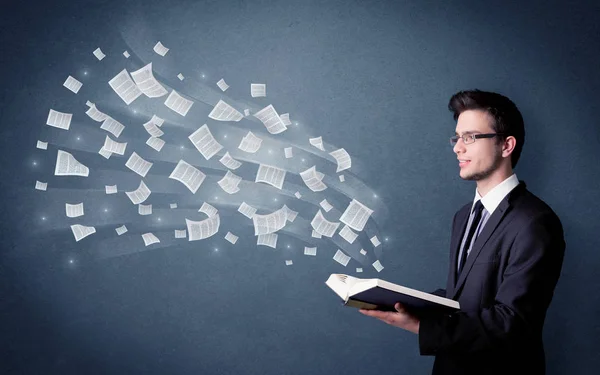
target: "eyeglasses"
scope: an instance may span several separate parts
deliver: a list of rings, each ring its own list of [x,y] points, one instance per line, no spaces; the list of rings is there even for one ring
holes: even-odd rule
[[[458,141],[461,137],[464,143],[465,144],[469,144],[474,143],[476,139],[483,138],[494,138],[492,137],[503,135],[503,133],[489,133],[485,134],[465,134],[461,136],[456,136],[450,137],[450,145],[455,146]]]

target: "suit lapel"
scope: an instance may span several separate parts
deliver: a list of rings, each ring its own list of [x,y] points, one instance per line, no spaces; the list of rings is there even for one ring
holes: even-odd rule
[[[464,284],[467,277],[475,261],[482,249],[506,214],[508,212],[511,205],[511,200],[520,193],[525,186],[525,183],[521,182],[518,186],[513,189],[500,203],[488,220],[480,234],[476,239],[464,266],[457,281],[454,276],[456,283],[450,296],[450,298],[454,299]],[[456,255],[453,258],[454,265],[453,274],[456,275]],[[462,239],[461,235],[459,241],[459,246]],[[457,248],[454,252],[458,252]]]
[[[448,295],[452,295],[456,281],[456,274],[458,253],[460,249],[460,245],[462,241],[468,220],[470,212],[471,204],[469,204],[461,211],[457,217],[457,221],[452,238],[451,243],[450,269],[449,276],[449,285],[447,285],[447,289]]]

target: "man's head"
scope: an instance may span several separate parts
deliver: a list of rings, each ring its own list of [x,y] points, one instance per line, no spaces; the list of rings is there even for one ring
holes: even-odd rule
[[[463,179],[479,181],[488,180],[499,183],[512,174],[512,169],[517,165],[525,139],[524,125],[522,115],[514,103],[506,97],[496,93],[474,90],[472,91],[461,91],[453,95],[450,100],[448,106],[457,121],[455,133],[458,139],[452,148],[458,159],[468,161],[459,164],[461,169],[460,174]],[[465,135],[476,135],[476,140],[468,137],[466,144],[461,137]],[[489,138],[481,138],[481,134]]]

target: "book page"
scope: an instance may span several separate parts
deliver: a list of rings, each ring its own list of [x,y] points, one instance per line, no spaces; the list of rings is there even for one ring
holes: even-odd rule
[[[73,155],[67,152],[58,149],[54,175],[59,176],[76,176],[89,177],[89,169],[84,165],[76,160]]]
[[[216,215],[218,212],[218,210],[213,206],[206,202],[204,202],[198,211],[198,212],[202,212],[206,214],[209,217]]]
[[[103,148],[108,151],[115,154],[124,155],[127,144],[127,142],[121,143],[117,142],[113,140],[108,136],[106,136]]]
[[[345,226],[339,231],[339,235],[345,240],[349,243],[351,244],[355,241],[358,236],[358,235],[351,230],[347,225],[343,225]]]
[[[99,47],[93,51],[93,55],[100,61],[106,56]]]
[[[91,104],[86,112],[87,115],[92,119],[97,122],[101,122],[107,119],[109,116],[98,110],[95,104],[91,103]]]
[[[186,222],[188,234],[188,240],[191,241],[200,240],[208,238],[212,236],[218,232],[220,224],[220,218],[218,214],[216,214],[206,219],[201,221],[193,221],[186,218]]]
[[[81,87],[82,87],[82,83],[73,77],[69,75],[65,82],[63,84],[64,88],[65,87],[74,93],[77,94]]]
[[[339,222],[331,222],[326,220],[322,213],[320,209],[311,222],[312,228],[318,233],[324,236],[328,237],[332,237],[335,233],[340,224]]]
[[[249,205],[244,202],[242,202],[238,209],[238,212],[242,213],[245,216],[250,219],[252,219],[257,210],[257,209]]]
[[[72,114],[59,112],[52,109],[50,109],[46,124],[53,127],[65,130],[69,130],[72,117]]]
[[[317,247],[304,247],[304,255],[312,256],[316,256],[317,251]]]
[[[208,160],[218,153],[223,147],[222,145],[218,143],[208,128],[207,124],[205,124],[198,129],[188,137],[193,144],[206,160]]]
[[[154,52],[164,57],[169,50],[169,48],[165,47],[159,40],[153,48]]]
[[[324,149],[323,143],[321,135],[320,137],[313,138],[309,138],[309,143],[315,147],[322,151],[326,151]]]
[[[115,230],[118,236],[119,236],[127,232],[128,230],[125,225],[122,225],[122,226],[115,228]]]
[[[225,239],[229,242],[233,244],[237,244],[236,243],[239,237],[235,235],[230,232],[227,232],[226,236],[225,234]]]
[[[126,127],[119,122],[108,116],[104,115],[104,120],[100,128],[109,132],[112,134],[117,138],[119,137],[122,132],[125,128]],[[91,107],[90,110],[92,109]]]
[[[340,218],[340,221],[356,231],[362,231],[364,228],[369,218],[374,211],[369,208],[365,205],[355,199],[353,199],[348,206]]]
[[[240,167],[242,163],[234,159],[230,156],[229,152],[226,152],[224,156],[219,160],[224,166],[230,169],[235,170]]]
[[[152,204],[148,205],[138,204],[138,214],[142,216],[152,215]]]
[[[105,188],[105,193],[108,195],[113,194],[117,194],[118,190],[117,189],[117,185],[106,185]]]
[[[277,240],[278,239],[278,235],[274,233],[269,233],[271,234],[266,234],[258,235],[257,238],[257,245],[267,246],[269,247],[276,248]]]
[[[266,97],[266,84],[256,84],[252,83],[251,86],[251,97]]]
[[[149,233],[142,234],[142,238],[146,247],[156,243],[160,243],[160,241],[154,234],[149,232]]]
[[[77,242],[86,237],[94,233],[96,233],[95,227],[91,226],[84,226],[79,224],[75,224],[70,226],[76,241]]]
[[[114,77],[108,82],[110,86],[117,95],[128,105],[130,104],[142,94],[140,90],[136,85],[129,75],[126,69],[124,69]]]
[[[146,142],[146,144],[158,152],[160,152],[164,145],[165,145],[165,141],[160,138],[151,136]]]
[[[243,118],[242,114],[230,105],[222,100],[219,100],[218,102],[211,111],[208,116],[210,118],[219,121],[232,121],[239,122]]]
[[[243,178],[234,174],[228,170],[224,177],[218,181],[218,185],[228,194],[234,194],[240,191],[239,184],[242,179]]]
[[[182,238],[186,238],[187,236],[187,230],[185,229],[183,230],[174,230],[174,237],[178,239]]]
[[[217,83],[217,85],[223,92],[227,90],[229,87],[224,80],[225,79],[220,79]]]
[[[167,94],[168,92],[158,81],[154,76],[152,70],[152,61],[145,66],[138,70],[131,73],[131,76],[137,87],[143,94],[150,98],[154,98],[161,97]]]
[[[145,177],[148,172],[154,163],[152,163],[147,161],[142,158],[134,151],[128,160],[125,165],[128,168],[142,177]]]
[[[188,112],[193,105],[193,101],[186,99],[180,95],[174,90],[172,90],[164,104],[170,109],[181,115],[185,117]]]
[[[84,210],[83,201],[82,203],[74,204],[65,203],[66,215],[67,217],[72,218],[79,217],[84,215]]]
[[[137,205],[142,203],[147,200],[151,193],[150,189],[147,187],[143,181],[140,181],[140,183],[137,189],[133,191],[129,192],[126,192],[126,194],[134,205]],[[115,193],[116,191],[116,185],[115,187]]]
[[[253,134],[252,132],[248,132],[246,136],[244,136],[238,148],[243,151],[250,153],[256,153],[261,146],[263,140]]]
[[[352,257],[348,256],[340,250],[338,249],[335,254],[333,258],[336,262],[346,267]]]
[[[285,179],[286,171],[282,169],[268,165],[260,164],[256,177],[255,182],[263,182],[275,187],[281,190]]]
[[[35,188],[37,190],[43,191],[47,191],[47,187],[48,183],[40,182],[41,181],[36,181]]]
[[[305,184],[311,191],[316,192],[322,191],[328,188],[321,180],[323,178],[316,170],[316,166],[314,166],[300,173],[300,175]]]
[[[325,212],[329,212],[333,207],[326,199],[324,199],[319,203],[322,208],[323,208]]]
[[[281,229],[285,227],[287,220],[287,214],[286,209],[282,208],[266,215],[260,215],[255,213],[252,218],[255,231],[255,235],[267,234],[276,232]]]
[[[182,183],[183,183],[194,195],[206,177],[206,175],[198,169],[183,160],[179,160],[177,165],[169,177],[170,179],[174,179]]]
[[[336,159],[337,165],[336,173],[351,168],[351,160],[350,156],[344,148],[341,148],[337,150],[330,153],[328,153]]]
[[[274,134],[278,134],[288,129],[283,123],[280,118],[273,106],[269,105],[253,115],[255,117],[259,119],[264,125],[269,133]]]
[[[150,121],[147,121],[143,126],[149,135],[153,137],[160,137],[165,134],[164,133],[154,122]]]
[[[47,150],[48,144],[48,142],[45,142],[38,140],[36,146],[36,148],[43,150]]]

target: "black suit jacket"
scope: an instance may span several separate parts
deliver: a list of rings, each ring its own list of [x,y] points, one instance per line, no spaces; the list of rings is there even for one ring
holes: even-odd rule
[[[458,250],[467,224],[472,203],[467,204],[456,213],[453,221],[448,279],[446,289],[435,293],[459,301],[461,310],[452,314],[420,317],[419,346],[421,355],[436,355],[432,374],[512,374],[523,374],[532,375],[545,373],[545,360],[542,337],[542,331],[547,309],[550,303],[561,271],[565,247],[563,231],[560,220],[550,207],[526,189],[525,182],[521,182],[505,197],[490,217],[474,244],[460,275],[456,275]]]

